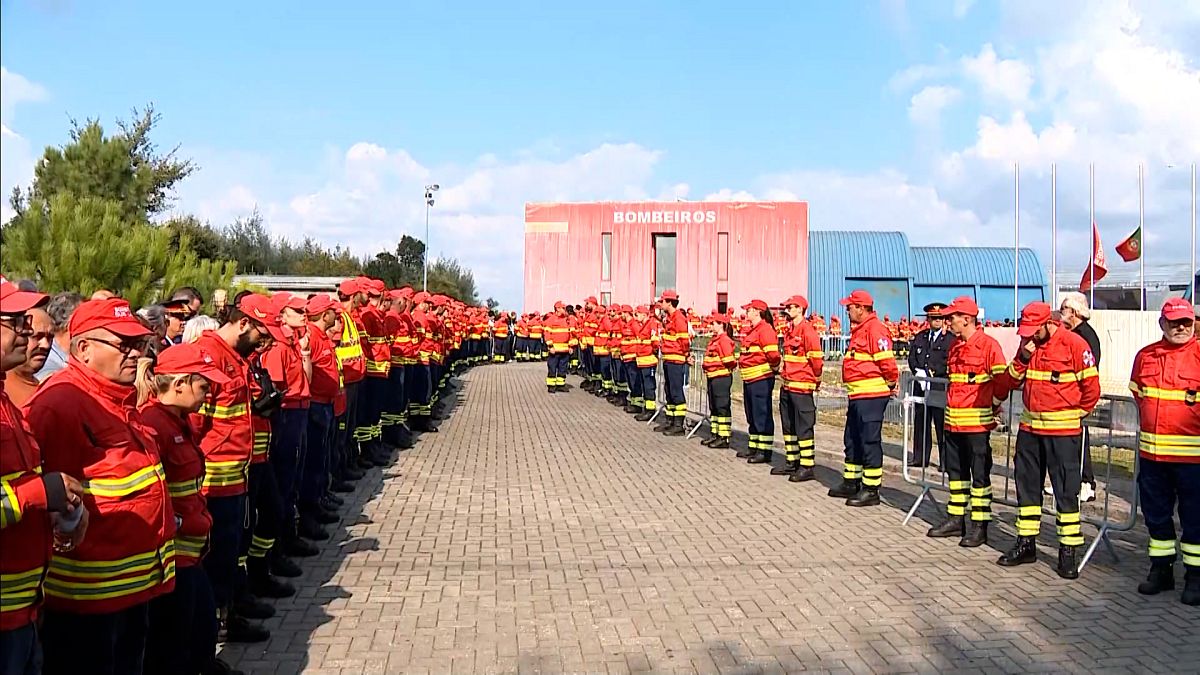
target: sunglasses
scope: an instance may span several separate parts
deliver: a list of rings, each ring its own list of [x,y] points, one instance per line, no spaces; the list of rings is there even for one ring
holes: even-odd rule
[[[29,314],[23,314],[19,315],[0,315],[0,324],[5,326],[17,333],[22,334],[28,334],[32,333],[33,316]]]
[[[149,352],[150,341],[145,338],[136,338],[127,340],[123,340],[114,342],[97,338],[86,338],[88,341],[103,344],[118,351],[123,355],[127,356],[135,350],[142,354]]]

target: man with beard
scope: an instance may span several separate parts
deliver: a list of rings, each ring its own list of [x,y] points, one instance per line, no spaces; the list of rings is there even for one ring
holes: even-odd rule
[[[191,427],[205,458],[206,470],[202,487],[212,519],[209,551],[204,561],[205,570],[209,576],[215,600],[230,642],[260,642],[270,638],[267,630],[249,623],[232,603],[237,593],[246,584],[238,561],[246,516],[247,475],[253,444],[248,358],[276,331],[283,338],[277,310],[267,297],[251,293],[244,296],[228,311],[227,320],[220,328],[203,333],[196,344],[213,358],[217,366],[229,379],[227,384],[212,384],[207,401],[197,414],[191,416]]]
[[[39,383],[36,375],[43,367],[51,350],[54,339],[51,317],[43,307],[35,307],[28,311],[31,323],[32,333],[28,338],[28,345],[26,351],[26,359],[24,363],[4,373],[4,389],[15,405],[22,406],[33,394]]]

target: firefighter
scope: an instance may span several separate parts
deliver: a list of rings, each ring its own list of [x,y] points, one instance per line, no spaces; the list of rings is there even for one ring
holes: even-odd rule
[[[612,322],[608,308],[598,305],[597,309],[595,342],[593,349],[598,380],[598,386],[593,390],[593,394],[599,397],[611,396],[613,389],[610,340],[612,331]]]
[[[846,505],[858,507],[878,505],[883,470],[882,423],[889,399],[895,393],[899,378],[890,332],[880,321],[874,310],[874,300],[868,292],[858,289],[839,302],[845,306],[852,325],[847,351],[842,362],[842,379],[845,384],[849,401],[844,434],[845,462],[842,482],[828,491],[829,496],[846,499]]]
[[[151,601],[145,667],[147,673],[183,673],[209,670],[214,663],[218,632],[215,604],[210,583],[200,564],[208,542],[212,521],[201,490],[205,471],[204,458],[188,424],[188,415],[197,412],[205,400],[211,383],[222,385],[229,383],[229,378],[217,365],[214,359],[196,344],[184,344],[159,353],[153,374],[154,396],[140,411],[142,419],[154,433],[178,529],[175,536],[175,587],[173,592],[161,595]]]
[[[1083,543],[1080,524],[1079,497],[1081,478],[1082,420],[1095,408],[1100,396],[1099,379],[1094,357],[1084,339],[1061,326],[1051,318],[1051,308],[1044,302],[1031,302],[1022,309],[1018,333],[1022,340],[1016,356],[997,382],[996,399],[1003,399],[1011,389],[1022,388],[1024,408],[1015,447],[1014,470],[1018,501],[1017,544],[996,561],[1003,567],[1036,562],[1036,538],[1040,530],[1043,486],[1048,471],[1056,502],[1059,549],[1057,572],[1061,578],[1074,579],[1078,577],[1077,550]]]
[[[529,360],[543,360],[546,358],[544,337],[543,332],[543,325],[545,316],[537,313],[533,313],[530,318],[529,327]]]
[[[415,309],[411,312],[418,339],[417,361],[411,372],[406,373],[406,381],[410,426],[415,432],[436,433],[438,428],[431,418],[432,374],[431,367],[434,348],[433,317],[431,311],[430,295],[425,291],[414,293],[413,302]]]
[[[642,402],[643,410],[635,416],[635,420],[645,422],[653,418],[657,409],[657,391],[656,374],[658,363],[658,350],[660,345],[662,328],[661,324],[647,305],[641,305],[636,308],[635,316],[638,328],[633,341],[635,356],[636,375],[641,382]]]
[[[931,393],[944,393],[947,385],[930,383],[926,378],[945,379],[947,375],[946,364],[950,347],[955,338],[946,327],[942,311],[948,306],[943,303],[933,302],[924,306],[923,310],[929,322],[929,327],[918,333],[912,341],[908,356],[909,367],[914,376],[911,393],[923,400]],[[919,467],[929,466],[934,436],[936,434],[940,457],[944,447],[943,433],[946,413],[945,408],[919,403],[914,405],[913,457],[910,464]]]
[[[1006,362],[999,343],[985,332],[978,322],[979,309],[973,299],[963,295],[941,310],[941,316],[947,321],[949,331],[955,336],[947,357],[947,375],[949,383],[945,413],[944,446],[939,440],[939,450],[950,490],[947,519],[927,532],[928,537],[960,537],[959,546],[976,547],[987,543],[987,530],[992,517],[991,507],[992,495],[990,476],[992,465],[990,431],[996,427],[994,379],[1006,370]],[[917,349],[922,349],[918,336]]]
[[[779,407],[784,436],[786,466],[771,469],[771,475],[789,475],[789,482],[806,482],[814,479],[815,455],[814,445],[816,416],[815,394],[820,384],[824,356],[816,330],[805,316],[809,301],[801,295],[793,295],[783,302],[784,312],[789,321],[783,341],[780,402]]]
[[[578,318],[579,342],[583,379],[582,389],[590,392],[599,386],[594,349],[598,325],[596,310],[598,302],[595,297],[590,296],[586,299],[582,312]]]
[[[746,449],[738,453],[738,457],[747,458],[748,464],[770,463],[773,454],[774,426],[772,399],[775,376],[781,361],[778,345],[778,339],[767,304],[757,299],[743,306],[748,319],[746,332],[740,343],[739,370],[743,385],[743,399],[749,430],[749,441]]]
[[[724,449],[730,447],[731,425],[731,396],[732,374],[737,365],[732,329],[728,315],[713,311],[709,319],[715,333],[708,342],[702,364],[706,377],[710,416],[709,421],[711,436],[701,443],[709,448]]]
[[[364,350],[360,316],[362,308],[368,302],[363,278],[356,277],[342,281],[339,287],[338,296],[342,306],[341,316],[342,332],[335,348],[335,354],[341,366],[346,394],[346,410],[343,421],[339,426],[339,442],[335,450],[337,454],[337,465],[341,470],[340,478],[354,480],[363,477],[359,454],[358,431],[359,408],[362,403],[363,380],[366,374],[366,350]]]
[[[571,338],[569,322],[565,304],[560,301],[554,304],[554,313],[542,321],[542,330],[549,354],[546,383],[549,393],[557,393],[566,392],[566,376],[571,350]]]
[[[42,626],[46,673],[140,672],[146,643],[150,601],[174,589],[176,523],[155,437],[135,408],[137,361],[151,346],[152,333],[137,320],[125,299],[115,298],[82,302],[70,319],[70,363],[43,384],[26,405],[29,426],[43,452],[43,470],[80,476],[83,487],[82,505],[90,515],[88,538],[70,550],[58,550],[52,556],[43,586],[47,604]]]
[[[364,350],[366,362],[364,388],[360,395],[357,434],[361,455],[376,466],[386,466],[390,461],[389,454],[382,442],[382,412],[389,395],[389,377],[392,338],[386,332],[384,316],[388,303],[384,299],[385,285],[381,280],[367,279],[363,284],[368,299],[360,314],[365,340]]]
[[[644,400],[641,375],[638,370],[636,360],[638,351],[639,335],[641,325],[634,314],[634,308],[629,305],[622,305],[622,310],[624,321],[621,344],[622,362],[626,381],[629,388],[629,393],[626,399],[625,411],[630,414],[639,415],[644,411]]]
[[[327,330],[334,325],[336,314],[336,302],[328,295],[318,294],[306,301],[305,310],[308,323],[306,327],[311,355],[310,401],[305,454],[301,468],[299,495],[299,509],[302,514],[310,514],[320,525],[338,522],[337,503],[329,498],[329,455],[334,436],[334,404],[340,388],[340,375],[332,341],[328,337]]]
[[[498,363],[506,363],[510,360],[508,355],[509,335],[509,329],[508,316],[506,312],[501,312],[495,315],[492,330],[492,361]]]
[[[627,406],[630,393],[629,385],[625,376],[624,353],[623,348],[625,327],[626,323],[623,312],[624,306],[620,305],[612,305],[610,313],[610,336],[609,341],[613,386],[613,391],[609,399],[610,403],[621,408]]]
[[[688,365],[690,358],[690,328],[684,312],[679,309],[679,297],[675,290],[667,290],[662,293],[659,303],[660,309],[664,316],[661,347],[666,400],[665,407],[666,419],[661,431],[668,436],[681,436],[686,433],[685,426],[687,411],[685,388],[687,383]]]
[[[0,378],[0,573],[3,577],[3,601],[0,605],[0,672],[22,674],[39,672],[43,657],[36,622],[44,595],[42,584],[51,558],[52,540],[58,539],[60,548],[74,548],[83,543],[89,517],[83,505],[84,490],[78,480],[61,472],[43,472],[41,450],[20,409],[10,399]],[[6,372],[24,364],[33,325],[29,310],[46,305],[49,299],[45,294],[22,291],[14,284],[0,278],[0,369]],[[70,535],[55,532],[55,524],[81,519]]]
[[[1174,562],[1180,552],[1185,570],[1185,585],[1181,598],[1185,605],[1200,606],[1200,392],[1200,343],[1195,334],[1196,310],[1183,298],[1170,298],[1162,306],[1159,323],[1164,338],[1139,351],[1134,360],[1130,386],[1139,408],[1140,429],[1139,438],[1140,466],[1137,476],[1145,522],[1150,535],[1149,552],[1151,567],[1148,579],[1137,587],[1140,594],[1151,595],[1174,589]],[[1176,501],[1182,533],[1177,544],[1173,518]]]
[[[527,355],[528,349],[526,345],[528,338],[528,315],[524,314],[515,322],[514,332],[515,336],[514,353],[514,360],[520,362],[527,360]]]

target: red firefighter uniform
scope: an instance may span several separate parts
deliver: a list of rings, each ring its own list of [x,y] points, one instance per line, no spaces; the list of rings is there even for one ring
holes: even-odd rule
[[[892,345],[891,333],[880,321],[876,315],[871,314],[867,319],[852,328],[846,354],[842,363],[842,377],[850,400],[888,397],[900,377]]]
[[[0,582],[0,630],[7,631],[26,626],[34,621],[43,596],[41,586],[51,555],[51,524],[47,509],[47,498],[42,479],[41,452],[22,413],[9,398],[0,379]]]
[[[391,339],[386,330],[383,314],[375,306],[366,306],[361,313],[361,318],[366,341],[366,377],[387,378],[390,369],[391,345]]]
[[[783,389],[803,393],[811,393],[816,390],[821,378],[824,356],[817,333],[809,321],[805,320],[798,323],[792,323],[787,329],[784,340],[781,375]]]
[[[770,322],[763,320],[748,326],[740,346],[739,368],[743,384],[743,397],[749,429],[748,450],[752,455],[766,456],[773,451],[774,435],[774,412],[771,408],[772,383],[775,371],[781,362],[777,334]],[[764,302],[759,307],[760,311],[765,311],[766,306]]]
[[[651,315],[646,321],[639,324],[636,336],[636,363],[639,368],[652,368],[657,366],[658,362],[657,354],[662,338],[662,326],[658,319]],[[657,392],[643,392],[647,399],[654,396]]]
[[[569,318],[551,314],[543,321],[541,327],[548,350],[552,354],[566,354],[570,352],[572,338]]]
[[[198,564],[207,544],[212,522],[202,490],[205,472],[204,455],[194,440],[191,429],[184,419],[156,401],[152,401],[141,409],[142,418],[156,437],[173,509],[180,523],[175,538],[177,568],[191,567]]]
[[[47,609],[80,614],[113,613],[141,604],[174,588],[175,564],[175,520],[156,441],[134,408],[136,389],[107,381],[73,360],[66,369],[49,378],[27,403],[27,414],[31,430],[43,451],[43,469],[79,477],[84,489],[83,504],[91,515],[87,537],[74,551],[53,554],[44,584]]]
[[[824,354],[821,348],[820,339],[809,320],[803,319],[798,322],[791,322],[787,327],[783,342],[781,375],[782,387],[780,394],[780,416],[783,428],[786,466],[779,469],[772,469],[779,475],[789,471],[797,476],[797,482],[806,474],[795,474],[799,468],[815,466],[815,435],[816,409],[813,395],[818,387],[823,369]],[[785,305],[797,304],[805,307],[807,303],[801,298],[794,301],[790,299]]]
[[[190,416],[190,423],[205,457],[205,477],[202,489],[207,497],[237,496],[247,493],[246,478],[253,448],[256,441],[250,406],[251,398],[250,379],[247,364],[215,331],[205,331],[196,343],[210,355],[230,380],[227,384],[211,384],[208,399],[198,413]],[[269,421],[263,438],[269,445]],[[266,461],[265,447],[260,460]]]
[[[342,332],[335,348],[335,353],[342,370],[344,384],[349,385],[359,382],[365,377],[366,369],[366,358],[362,343],[362,337],[358,323],[351,311],[343,309],[341,313]]]
[[[731,435],[732,424],[730,390],[732,382],[732,375],[737,366],[734,341],[723,331],[719,331],[707,344],[702,366],[705,373],[710,405],[710,427],[716,439],[723,439],[727,442]]]
[[[686,363],[690,348],[690,330],[687,319],[683,311],[676,309],[667,316],[666,321],[662,328],[661,348],[662,358],[665,363],[676,363],[681,364]]]

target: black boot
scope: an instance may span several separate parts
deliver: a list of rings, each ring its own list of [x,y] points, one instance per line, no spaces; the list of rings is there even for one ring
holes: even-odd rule
[[[413,448],[415,445],[412,435],[407,429],[397,432],[394,445],[398,450],[407,450]]]
[[[978,547],[987,543],[987,539],[988,521],[977,521],[971,520],[967,526],[966,533],[960,541],[958,546],[969,548]]]
[[[320,554],[320,550],[315,545],[296,536],[292,536],[285,541],[284,546],[283,553],[290,557],[314,557]]]
[[[799,460],[793,460],[791,461],[787,461],[785,465],[780,467],[771,468],[770,475],[792,475],[799,470]]]
[[[302,576],[302,569],[293,561],[285,556],[281,555],[271,554],[270,571],[275,576],[287,578],[294,578]]]
[[[770,464],[773,456],[773,451],[769,450],[764,450],[749,458],[748,457],[747,464]]]
[[[259,643],[267,641],[270,637],[270,632],[261,626],[251,623],[241,615],[230,612],[225,623],[226,634],[225,641],[229,643]]]
[[[303,538],[314,541],[324,541],[330,538],[329,533],[312,517],[308,515],[301,516],[297,532]]]
[[[674,437],[684,436],[686,434],[685,423],[685,418],[678,416],[673,419],[671,426],[663,432],[665,436]]]
[[[707,447],[711,447],[718,441],[720,437],[713,435],[701,441],[701,445]]]
[[[790,475],[788,480],[795,483],[815,480],[815,472],[813,467],[803,466],[799,466],[795,472]]]
[[[654,428],[653,431],[657,433],[662,433],[672,427],[675,418],[664,414],[657,424]]]
[[[964,516],[958,515],[948,517],[940,524],[930,528],[927,532],[926,536],[932,538],[938,538],[961,537],[965,536],[965,527]]]
[[[1060,545],[1059,549],[1058,562],[1056,569],[1057,574],[1062,578],[1071,580],[1077,579],[1079,575],[1077,554],[1080,547],[1076,546]]]
[[[741,458],[748,458],[752,457],[756,455],[758,451],[754,449],[748,447],[740,450],[736,453],[736,457]]]
[[[650,421],[653,417],[655,413],[650,410],[643,410],[642,412],[636,415],[634,419],[639,422],[645,422]]]
[[[329,488],[334,492],[341,493],[351,493],[355,491],[355,486],[350,482],[343,480],[334,480]]]
[[[340,478],[344,481],[354,481],[362,479],[365,475],[365,472],[360,468],[353,466],[345,466],[340,473]]]
[[[1009,567],[1036,562],[1036,537],[1030,536],[1019,536],[1015,545],[997,560],[997,564],[1001,566]]]
[[[547,385],[547,390],[549,394],[553,394],[557,392],[556,387],[553,385]]]
[[[869,486],[863,485],[858,492],[858,493],[846,500],[846,506],[859,507],[880,505],[879,486]]]
[[[274,599],[292,597],[295,593],[295,588],[271,575],[270,570],[270,561],[265,557],[250,557],[247,561],[247,574],[249,590],[256,597]]]
[[[1191,606],[1200,606],[1200,567],[1197,566],[1185,565],[1185,585],[1181,597],[1181,602],[1186,605]]]
[[[319,503],[310,507],[307,512],[317,523],[322,525],[338,523],[341,519],[339,513],[334,509],[327,508]]]
[[[328,491],[321,499],[321,505],[328,510],[337,512],[337,509],[345,504],[345,500],[341,497]]]
[[[247,593],[243,593],[239,597],[235,599],[230,610],[230,615],[242,618],[249,619],[263,620],[271,618],[276,614],[273,606]]]
[[[1152,562],[1149,574],[1146,580],[1137,587],[1138,594],[1146,595],[1156,595],[1164,591],[1175,590],[1174,569],[1173,559],[1167,559],[1166,565],[1156,561]]]
[[[204,665],[200,670],[200,675],[244,675],[242,671],[233,668],[219,658],[213,657],[211,661]]]
[[[828,496],[836,498],[849,498],[854,496],[859,492],[861,485],[860,480],[843,478],[842,482],[828,491]]]
[[[728,449],[730,446],[730,441],[728,437],[717,437],[714,441],[709,447],[716,449]]]
[[[625,413],[636,414],[640,414],[644,409],[636,406],[630,403],[626,403],[624,409]]]

